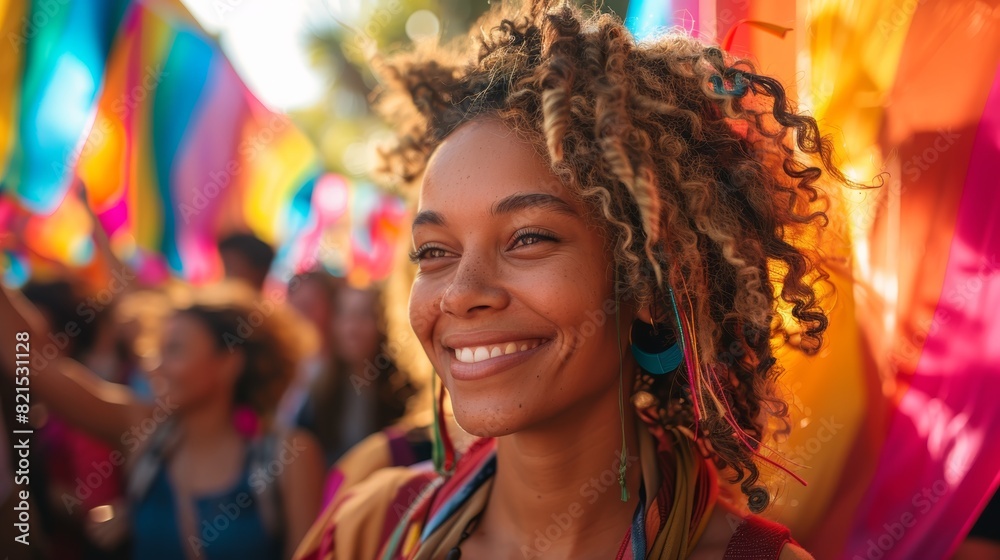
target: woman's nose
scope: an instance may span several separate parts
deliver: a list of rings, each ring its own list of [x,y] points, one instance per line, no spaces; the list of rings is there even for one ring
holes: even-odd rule
[[[457,317],[467,317],[475,313],[492,309],[496,310],[505,308],[509,303],[509,293],[502,287],[496,264],[485,256],[471,255],[467,252],[461,259],[452,278],[445,291],[441,300],[441,311]]]

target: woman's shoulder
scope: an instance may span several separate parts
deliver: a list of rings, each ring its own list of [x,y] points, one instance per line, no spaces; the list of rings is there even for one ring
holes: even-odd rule
[[[411,507],[422,499],[431,488],[439,476],[432,470],[403,467],[389,467],[378,470],[365,479],[339,493],[323,512],[306,535],[296,553],[295,558],[302,560],[324,560],[332,558],[375,558],[383,544],[389,539],[393,530]]]
[[[795,542],[787,527],[759,516],[742,512],[720,499],[713,510],[710,519],[696,549],[691,557],[693,560],[753,558],[783,560],[812,559],[812,557]]]
[[[804,549],[798,545],[793,543],[788,543],[783,546],[780,553],[779,560],[814,560],[814,557]]]
[[[339,489],[333,500],[310,530],[294,557],[299,560],[328,560],[336,558],[377,558],[383,546],[394,536],[398,537],[411,544],[416,535],[411,533],[433,509],[436,497],[451,495],[490,463],[495,449],[493,439],[486,438],[474,441],[462,454],[447,477],[440,476],[428,461],[407,467],[390,467],[379,469],[357,484]],[[407,535],[394,535],[395,531],[412,507],[415,521],[406,528]]]

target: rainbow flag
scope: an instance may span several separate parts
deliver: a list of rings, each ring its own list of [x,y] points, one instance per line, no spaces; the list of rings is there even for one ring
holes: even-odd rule
[[[30,211],[45,214],[53,212],[67,193],[73,178],[73,166],[84,146],[81,142],[94,119],[96,99],[101,89],[106,59],[128,1],[124,0],[0,0],[0,85],[0,172],[3,192],[13,195]]]
[[[66,196],[74,181],[73,167],[86,146],[83,141],[94,119],[97,98],[101,90],[106,59],[128,3],[124,0],[0,0],[0,111],[0,229],[19,233],[37,247],[36,255],[76,266],[89,262],[94,254],[91,239],[73,227],[82,220],[86,224],[86,213],[79,201]],[[7,282],[18,285],[31,273],[33,256],[22,251],[9,251],[4,259]]]
[[[995,181],[1000,169],[1000,20],[986,6],[937,0],[897,3],[860,3],[847,0],[780,0],[765,3],[740,0],[695,0],[680,8],[677,2],[632,1],[629,15],[661,11],[662,26],[678,26],[708,41],[727,44],[736,55],[752,57],[763,72],[781,77],[794,97],[832,133],[847,174],[865,183],[884,170],[891,175],[878,190],[838,192],[847,211],[835,218],[849,225],[848,270],[831,270],[838,295],[830,304],[831,324],[825,349],[812,359],[788,352],[779,355],[786,372],[783,382],[794,392],[791,408],[794,429],[782,455],[806,467],[799,472],[809,486],[782,481],[770,514],[791,527],[799,540],[819,559],[947,558],[952,554],[1000,483],[1000,450],[989,440],[1000,431],[1000,349],[1000,324],[991,317],[1000,306],[1000,197]],[[639,38],[663,28],[632,27]]]
[[[113,246],[134,247],[141,257],[162,257],[170,271],[194,282],[216,279],[221,271],[214,244],[221,233],[245,228],[276,246],[297,233],[308,217],[313,187],[319,172],[316,152],[306,137],[284,116],[268,110],[250,92],[216,44],[181,8],[150,4],[136,4],[126,16],[108,64],[105,89],[99,101],[97,115],[87,143],[90,148],[80,159],[77,172],[103,228],[111,235]]]
[[[319,175],[318,155],[310,142],[287,118],[264,107],[247,88],[219,48],[177,0],[52,2],[63,11],[35,34],[26,33],[25,59],[4,59],[0,71],[25,83],[22,89],[0,87],[0,108],[10,124],[0,121],[0,156],[9,153],[3,184],[21,209],[4,227],[33,234],[24,236],[30,254],[75,266],[89,263],[93,254],[91,209],[111,240],[112,248],[150,282],[174,275],[199,283],[220,277],[222,269],[215,246],[217,237],[236,230],[248,230],[278,247],[294,238],[310,219],[313,186]],[[23,18],[16,3],[0,4],[4,29],[16,29]],[[33,3],[32,14],[49,6],[45,0]],[[50,34],[61,51],[41,41]],[[87,206],[79,196],[66,196],[75,190],[84,192]],[[41,140],[33,144],[26,129]]]
[[[386,279],[392,270],[397,246],[401,241],[406,213],[405,204],[401,198],[385,192],[368,183],[351,181],[341,175],[325,174],[316,181],[307,223],[299,230],[299,234],[278,253],[274,274],[280,278],[287,278],[296,273],[318,269],[323,269],[337,276],[345,277],[352,286],[361,287]]]

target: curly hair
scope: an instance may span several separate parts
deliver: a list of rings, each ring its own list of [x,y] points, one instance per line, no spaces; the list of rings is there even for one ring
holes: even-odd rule
[[[418,184],[433,150],[461,124],[480,117],[498,118],[548,160],[554,173],[580,197],[612,245],[620,296],[640,307],[650,305],[660,320],[672,312],[665,299],[669,289],[677,293],[695,326],[698,353],[710,369],[713,382],[702,388],[727,403],[727,413],[709,409],[695,423],[689,374],[684,365],[672,376],[639,375],[636,388],[653,395],[658,418],[665,426],[697,427],[719,467],[729,467],[752,503],[759,475],[756,451],[773,419],[787,433],[787,407],[774,384],[781,371],[773,354],[777,346],[790,342],[809,355],[818,351],[829,319],[820,304],[820,283],[828,284],[818,246],[827,222],[828,203],[819,181],[852,185],[834,166],[830,139],[821,135],[815,119],[796,113],[779,81],[756,73],[752,64],[685,35],[671,34],[637,43],[616,16],[604,13],[587,14],[565,2],[533,1],[521,7],[508,2],[493,8],[475,28],[483,31],[447,46],[427,45],[378,61],[382,84],[376,107],[397,126],[395,141],[380,151],[380,174],[399,188]],[[671,343],[679,335],[673,327],[660,331]],[[744,431],[736,434],[731,420]]]
[[[243,368],[234,384],[233,404],[249,406],[260,418],[265,426],[269,426],[280,398],[295,375],[296,367],[308,344],[313,342],[295,318],[273,301],[265,300],[241,283],[224,282],[216,286],[200,289],[191,300],[177,302],[177,313],[193,317],[206,326],[213,335],[214,342],[220,351],[240,352],[244,353]]]

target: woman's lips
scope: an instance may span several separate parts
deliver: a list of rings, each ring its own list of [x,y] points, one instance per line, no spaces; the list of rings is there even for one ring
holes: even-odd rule
[[[537,353],[549,341],[541,339],[525,339],[520,340],[477,346],[468,346],[460,348],[447,348],[451,375],[456,380],[462,380],[466,381],[482,379],[499,373],[522,363]]]

